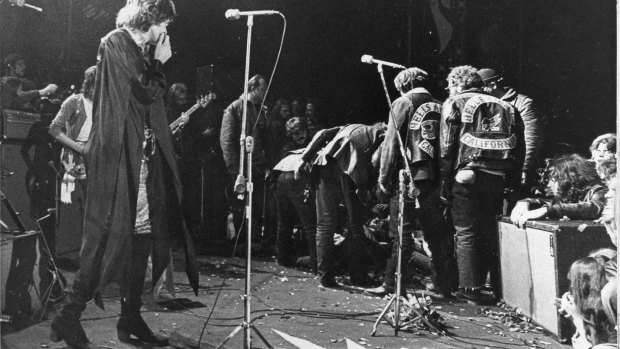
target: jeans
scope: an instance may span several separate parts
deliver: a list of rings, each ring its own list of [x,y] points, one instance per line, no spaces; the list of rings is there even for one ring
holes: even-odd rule
[[[412,235],[416,218],[420,224],[426,241],[432,254],[431,269],[432,278],[435,285],[443,291],[448,292],[456,286],[456,267],[454,258],[452,237],[454,229],[448,222],[443,213],[443,206],[439,198],[437,187],[437,183],[429,180],[414,181],[416,186],[420,191],[418,198],[420,207],[416,210],[414,201],[407,197],[405,198],[403,218],[403,224],[402,266],[405,268],[414,251]],[[396,270],[399,215],[399,198],[397,194],[390,201],[390,235],[393,241],[392,255],[386,266],[385,282],[390,288],[396,284],[394,274]],[[407,274],[401,271],[402,276]]]
[[[334,235],[338,227],[339,202],[343,201],[346,209],[348,233],[345,240],[348,271],[353,283],[361,282],[368,277],[365,273],[365,265],[363,235],[363,223],[365,219],[365,214],[362,202],[356,192],[356,186],[350,177],[341,171],[337,163],[333,160],[329,160],[327,165],[319,169],[319,183],[316,193],[317,217],[317,252],[318,272],[322,279],[334,278],[335,271]]]
[[[306,198],[305,193],[307,181],[303,180],[295,180],[292,172],[283,172],[278,176],[276,189],[277,211],[277,235],[276,244],[277,258],[278,262],[284,265],[292,264],[293,247],[292,234],[296,215],[301,222],[304,235],[307,240],[312,269],[316,269],[316,211],[314,195]]]
[[[487,273],[491,272],[491,283],[497,296],[500,290],[499,269],[499,252],[496,220],[496,216],[501,213],[504,182],[504,177],[475,170],[475,183],[467,184],[455,183],[452,189],[453,198],[452,215],[455,228],[456,251],[459,274],[459,286],[465,288],[477,288],[484,285]]]

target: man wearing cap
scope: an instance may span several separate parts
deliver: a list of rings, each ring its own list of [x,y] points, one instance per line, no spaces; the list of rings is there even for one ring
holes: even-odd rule
[[[523,166],[521,173],[521,185],[525,188],[529,187],[534,177],[537,166],[536,161],[537,156],[543,144],[543,123],[542,116],[539,112],[534,101],[530,98],[522,94],[517,93],[513,88],[505,85],[503,77],[494,70],[489,68],[479,69],[478,73],[482,79],[485,85],[484,90],[488,93],[509,103],[515,107],[519,113],[524,123],[525,155]]]
[[[485,301],[481,296],[480,289],[485,283],[487,273],[491,272],[491,283],[497,299],[500,290],[498,245],[495,216],[501,212],[502,196],[507,178],[514,178],[514,173],[519,171],[523,162],[523,126],[518,113],[512,105],[482,91],[483,83],[475,68],[471,66],[460,66],[452,69],[447,78],[451,94],[443,104],[440,128],[440,154],[441,194],[443,199],[452,205],[451,212],[455,229],[456,254],[459,274],[459,291],[456,298],[477,303]]]
[[[54,84],[47,85],[44,89],[38,90],[33,82],[25,78],[26,65],[23,57],[17,54],[8,54],[4,61],[4,67],[7,72],[4,77],[0,80],[1,90],[0,100],[2,108],[13,109],[29,109],[29,103],[41,97],[47,96],[56,92],[58,86]]]
[[[456,267],[453,259],[452,244],[453,227],[445,220],[437,191],[439,175],[438,160],[438,139],[441,104],[426,90],[427,72],[415,67],[402,71],[396,76],[394,83],[401,96],[393,102],[388,119],[388,127],[382,149],[378,183],[383,194],[391,196],[390,203],[390,227],[389,232],[393,242],[391,258],[387,262],[383,286],[366,290],[366,293],[383,296],[387,293],[394,293],[395,277],[396,267],[398,252],[399,200],[398,190],[399,182],[398,172],[405,167],[400,151],[398,136],[402,139],[414,184],[420,191],[418,198],[420,206],[417,210],[413,199],[405,197],[403,221],[402,259],[407,262],[410,258],[414,248],[413,233],[416,217],[420,223],[426,240],[432,253],[432,277],[435,290],[447,297],[455,286],[454,281]]]

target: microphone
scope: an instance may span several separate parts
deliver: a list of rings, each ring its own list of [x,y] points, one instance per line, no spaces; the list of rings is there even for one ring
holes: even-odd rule
[[[242,196],[246,189],[245,180],[244,176],[241,174],[239,174],[236,179],[234,186],[234,191]]]
[[[363,63],[372,64],[374,63],[379,65],[383,65],[398,69],[406,69],[404,66],[397,64],[385,61],[375,59],[370,55],[364,55],[360,58]]]
[[[281,12],[272,10],[252,11],[240,11],[237,9],[228,9],[225,13],[226,20],[227,19],[232,20],[236,20],[240,19],[241,16],[253,16],[266,15],[270,15],[281,14],[279,13]]]
[[[51,159],[48,163],[48,166],[52,168],[57,176],[60,176],[60,173],[55,166],[54,160],[53,162]]]

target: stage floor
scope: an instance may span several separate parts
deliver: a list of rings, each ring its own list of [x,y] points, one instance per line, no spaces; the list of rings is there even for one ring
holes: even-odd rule
[[[304,271],[277,266],[274,257],[260,256],[252,264],[252,313],[253,323],[275,348],[296,348],[275,333],[272,329],[306,340],[325,348],[347,348],[345,337],[367,348],[551,348],[568,348],[544,333],[511,331],[497,320],[478,314],[479,307],[456,301],[434,303],[448,327],[449,336],[437,336],[425,330],[401,331],[396,338],[392,327],[380,323],[375,337],[371,336],[373,323],[388,300],[364,295],[354,289],[320,289],[318,279]],[[240,296],[244,290],[245,261],[241,258],[198,257],[201,279],[201,286],[198,297],[193,296],[184,274],[180,253],[175,255],[176,297],[204,304],[204,307],[181,310],[168,310],[157,304],[152,295],[144,295],[143,317],[155,332],[160,331],[170,335],[177,345],[168,348],[194,348],[217,295],[228,263],[228,276],[203,336],[201,348],[212,348],[219,343],[242,321],[244,313],[243,301]],[[91,341],[101,348],[135,348],[117,340],[115,327],[120,309],[116,288],[112,287],[106,291],[105,311],[90,303],[82,317],[82,324]],[[19,323],[2,326],[2,347],[6,349],[64,348],[65,346],[48,342],[50,320],[41,322]],[[243,330],[227,343],[226,348],[243,348]],[[253,349],[267,347],[253,334]],[[64,272],[70,282],[73,274]],[[166,300],[164,294],[158,301]]]

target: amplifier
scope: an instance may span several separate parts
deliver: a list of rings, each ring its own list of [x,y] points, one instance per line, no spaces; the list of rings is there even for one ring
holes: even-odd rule
[[[37,113],[16,110],[2,109],[2,138],[6,140],[25,140],[28,136],[30,130],[33,124],[41,120],[41,114]]]
[[[27,313],[31,311],[41,310],[42,306],[41,301],[39,297],[42,292],[39,287],[41,283],[39,268],[39,262],[40,256],[38,246],[37,232],[30,231],[21,235],[8,234],[4,233],[0,234],[0,258],[1,256],[0,271],[1,289],[0,293],[2,313],[13,315],[20,312]]]
[[[516,227],[507,217],[502,217],[498,222],[502,286],[504,300],[509,305],[521,309],[526,316],[562,341],[570,339],[574,331],[573,324],[558,313],[553,301],[567,291],[569,286],[567,275],[571,265],[575,260],[585,257],[593,250],[606,247],[614,247],[603,225],[595,224],[591,221],[527,221],[524,229]]]

